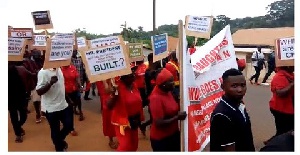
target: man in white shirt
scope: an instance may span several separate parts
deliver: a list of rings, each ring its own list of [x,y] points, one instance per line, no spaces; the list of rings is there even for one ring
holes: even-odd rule
[[[264,55],[261,51],[261,49],[262,48],[258,47],[257,51],[254,51],[251,58],[252,58],[252,65],[254,66],[255,70],[255,74],[249,79],[251,84],[253,84],[252,80],[255,79],[255,84],[259,85],[258,80],[258,79],[260,75],[260,73],[264,66],[266,67],[265,62],[264,63],[265,59]]]
[[[69,107],[65,97],[65,92],[64,79],[63,74],[60,68],[54,68],[52,69],[41,69],[38,74],[38,80],[36,88],[37,94],[41,96],[41,101],[43,104],[46,111],[46,117],[49,123],[51,131],[51,138],[57,152],[61,151],[65,151],[68,147],[68,145],[65,140],[66,136],[72,131],[73,125],[73,116],[72,109]],[[63,125],[63,127],[60,131],[60,121]]]

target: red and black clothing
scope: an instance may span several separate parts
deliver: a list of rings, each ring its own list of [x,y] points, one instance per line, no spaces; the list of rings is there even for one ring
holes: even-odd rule
[[[273,78],[271,84],[272,97],[269,103],[271,112],[274,115],[276,128],[276,136],[282,134],[291,130],[294,129],[294,88],[288,92],[289,93],[285,96],[281,97],[277,95],[276,91],[282,89],[286,87],[290,84],[290,82],[294,81],[294,74],[293,74],[281,69],[277,71],[277,72]]]

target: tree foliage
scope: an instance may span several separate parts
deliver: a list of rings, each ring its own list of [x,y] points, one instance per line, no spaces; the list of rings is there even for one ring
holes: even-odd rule
[[[213,25],[211,33],[211,38],[220,31],[227,25],[230,24],[231,28],[231,32],[233,33],[240,29],[259,28],[263,28],[286,27],[294,27],[294,0],[280,0],[274,2],[270,4],[266,7],[267,13],[265,16],[251,17],[232,19],[224,15],[220,15],[216,16],[213,20]],[[149,45],[151,49],[151,37],[154,33],[151,31],[144,31],[142,26],[138,26],[136,30],[131,27],[127,27],[126,23],[125,21],[125,25],[121,25],[121,28],[123,28],[122,32],[118,33],[110,34],[111,35],[117,35],[121,34],[126,41],[133,42],[141,42]],[[170,24],[172,25],[162,25],[157,28],[156,33],[160,34],[163,33],[168,33],[169,36],[178,37],[178,25]],[[75,31],[77,36],[86,36],[87,39],[93,39],[106,36],[101,34],[95,34],[87,33],[86,30],[76,29]],[[206,39],[198,38],[196,46],[200,46],[202,45],[209,40]],[[191,45],[194,41],[196,37],[187,36],[188,44]]]

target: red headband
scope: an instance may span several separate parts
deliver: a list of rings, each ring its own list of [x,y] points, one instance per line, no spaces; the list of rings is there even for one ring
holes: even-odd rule
[[[157,76],[156,81],[156,85],[160,85],[165,82],[167,81],[172,77],[174,76],[166,69],[164,67],[159,74]]]

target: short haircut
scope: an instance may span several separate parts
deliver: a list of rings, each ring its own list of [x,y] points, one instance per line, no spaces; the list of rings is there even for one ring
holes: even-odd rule
[[[227,78],[228,79],[229,76],[236,76],[243,75],[242,72],[237,69],[233,68],[227,70],[223,73],[222,78],[222,79],[224,82]]]

